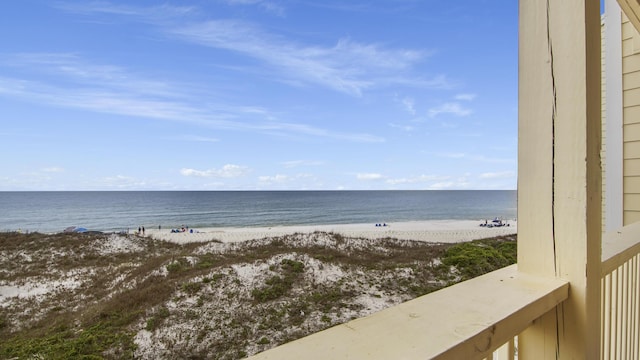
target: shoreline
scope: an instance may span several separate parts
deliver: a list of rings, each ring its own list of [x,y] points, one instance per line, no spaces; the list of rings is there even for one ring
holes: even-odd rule
[[[498,236],[509,235],[517,233],[517,220],[510,220],[506,223],[510,226],[494,227],[490,228],[479,225],[484,221],[474,220],[430,220],[424,221],[397,222],[382,224],[348,224],[277,226],[271,227],[226,227],[196,228],[183,232],[171,232],[172,229],[146,229],[145,236],[155,239],[177,243],[204,242],[215,240],[225,243],[230,243],[302,233],[325,232],[337,233],[347,237],[371,239],[392,238],[430,242],[442,242],[451,243],[468,241]]]

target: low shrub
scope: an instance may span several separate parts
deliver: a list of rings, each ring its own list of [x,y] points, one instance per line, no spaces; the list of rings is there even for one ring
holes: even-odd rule
[[[457,244],[447,249],[442,259],[443,264],[449,266],[454,266],[459,272],[462,280],[470,279],[515,263],[517,258],[517,247],[516,242],[512,241],[488,240],[475,241]]]
[[[292,281],[288,278],[277,276],[273,276],[265,281],[265,286],[258,288],[252,290],[252,295],[255,300],[259,302],[264,302],[277,299],[287,293],[291,289],[292,285]]]

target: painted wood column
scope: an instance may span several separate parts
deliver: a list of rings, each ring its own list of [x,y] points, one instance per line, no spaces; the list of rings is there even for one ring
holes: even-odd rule
[[[601,134],[600,91],[600,23],[599,0],[520,0],[519,5],[519,128],[518,221],[518,266],[520,271],[533,274],[560,278],[570,281],[569,299],[533,324],[519,338],[519,359],[587,359],[600,357],[600,337],[601,186],[600,143]]]
[[[602,189],[606,195],[605,208],[606,214],[604,227],[605,233],[615,231],[623,227],[623,200],[623,147],[624,143],[623,132],[623,104],[622,33],[622,21],[621,10],[616,0],[605,0],[605,45],[606,89],[604,93],[606,97],[606,132],[607,141],[606,148],[606,186]]]

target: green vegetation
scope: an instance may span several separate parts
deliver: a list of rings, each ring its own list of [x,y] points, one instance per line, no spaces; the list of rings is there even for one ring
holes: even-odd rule
[[[202,283],[194,282],[187,282],[182,285],[182,290],[187,293],[191,294],[195,294],[196,293],[202,289],[203,285]]]
[[[460,274],[461,280],[465,280],[479,276],[514,263],[517,261],[517,246],[515,241],[502,241],[494,239],[480,240],[464,243],[457,244],[447,249],[442,259],[443,264],[449,266],[454,266]]]
[[[157,329],[162,323],[165,319],[169,317],[170,313],[168,309],[163,306],[158,309],[158,310],[154,312],[152,316],[148,318],[146,324],[145,329],[149,331],[153,331]]]
[[[293,286],[294,281],[298,280],[304,271],[304,264],[301,262],[287,259],[283,259],[280,265],[283,275],[281,276],[276,275],[269,278],[265,281],[265,286],[258,288],[252,290],[252,297],[258,302],[264,302],[277,299],[285,295]],[[271,270],[277,270],[272,265]]]
[[[189,262],[186,258],[182,257],[166,265],[166,268],[169,273],[178,273],[182,271],[188,270],[191,266]]]
[[[286,276],[292,276],[289,274],[300,274],[304,272],[304,264],[301,262],[288,259],[283,259],[281,262],[281,267],[283,271],[288,275]]]
[[[101,359],[107,350],[112,353],[114,358],[132,358],[134,349],[132,334],[122,328],[121,318],[114,313],[104,319],[93,324],[84,327],[80,333],[71,328],[64,325],[56,326],[48,329],[38,337],[33,337],[25,334],[21,336],[14,336],[4,340],[0,348],[0,357],[26,359],[36,358],[51,359],[71,359],[75,358],[90,359]]]

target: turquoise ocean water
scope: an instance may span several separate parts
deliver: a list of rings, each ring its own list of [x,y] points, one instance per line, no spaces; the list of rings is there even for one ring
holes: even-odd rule
[[[242,227],[329,224],[370,223],[433,220],[477,220],[496,217],[508,219],[516,218],[516,191],[466,190],[450,191],[142,191],[120,192],[0,192],[0,231],[14,231],[19,229],[25,231],[58,232],[70,226],[81,226],[90,230],[105,231],[115,231],[142,226],[149,228],[173,228],[184,224],[193,228],[212,227]]]

